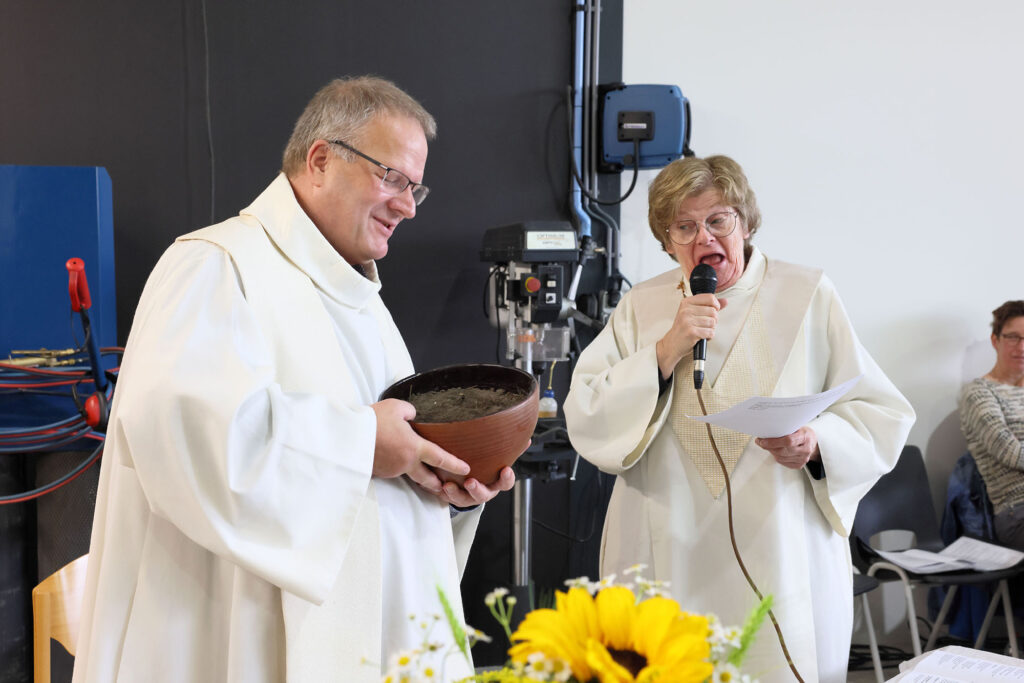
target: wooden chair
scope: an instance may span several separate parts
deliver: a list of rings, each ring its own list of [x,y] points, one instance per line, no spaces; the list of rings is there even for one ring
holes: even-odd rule
[[[34,628],[34,683],[50,683],[51,678],[50,643],[51,639],[58,641],[71,655],[75,655],[79,629],[79,622],[82,600],[84,594],[88,555],[83,555],[60,569],[36,586],[32,592]]]

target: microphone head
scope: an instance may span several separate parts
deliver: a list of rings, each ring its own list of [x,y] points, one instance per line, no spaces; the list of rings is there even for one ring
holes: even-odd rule
[[[717,275],[714,269],[707,264],[701,263],[696,266],[691,272],[689,280],[690,289],[693,295],[708,293],[715,293],[717,286]]]

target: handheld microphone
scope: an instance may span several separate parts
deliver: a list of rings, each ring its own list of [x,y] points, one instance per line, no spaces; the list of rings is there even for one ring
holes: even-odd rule
[[[712,267],[703,263],[697,265],[691,272],[689,282],[690,290],[693,295],[708,293],[715,293],[717,286],[717,275]],[[704,368],[706,356],[707,339],[700,339],[695,345],[693,350],[694,368],[694,385],[697,390],[701,389],[705,375]]]

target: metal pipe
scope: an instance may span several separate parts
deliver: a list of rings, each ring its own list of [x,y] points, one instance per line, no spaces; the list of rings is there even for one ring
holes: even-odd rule
[[[591,70],[591,48],[594,38],[594,33],[591,29],[591,18],[593,14],[593,6],[589,0],[583,0],[584,11],[583,26],[583,52],[579,55],[583,61],[583,83],[580,90],[581,96],[581,106],[583,117],[583,126],[580,130],[583,147],[583,164],[580,168],[580,177],[585,193],[594,194],[594,186],[591,182],[589,170],[594,151],[590,143],[590,132],[593,126],[590,108],[590,84],[594,82]],[[587,206],[587,198],[583,197],[584,211]]]
[[[582,161],[582,144],[583,64],[583,48],[585,24],[582,6],[576,5],[574,24],[574,68],[573,91],[573,110],[572,114],[573,128],[573,157],[578,168],[583,168]],[[570,203],[577,220],[579,235],[589,237],[591,233],[591,218],[583,209],[581,188],[574,178],[570,173]]]
[[[588,182],[592,189],[591,194],[598,197],[597,180],[597,135],[601,128],[601,122],[597,120],[597,90],[599,66],[598,61],[601,38],[601,0],[592,0],[593,7],[590,17],[591,36],[590,45],[590,83],[588,88],[590,97],[590,167],[590,178]]]
[[[606,225],[607,230],[606,251],[606,275],[610,277],[618,271],[619,249],[619,226],[610,214],[607,213],[600,205],[594,204],[590,204],[587,209],[592,215]]]
[[[518,586],[528,586],[530,582],[531,564],[532,484],[532,478],[519,478],[514,487],[513,511],[514,533],[513,542],[514,584]]]

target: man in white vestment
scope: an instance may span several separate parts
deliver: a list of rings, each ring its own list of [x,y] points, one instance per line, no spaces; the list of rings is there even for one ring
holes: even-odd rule
[[[717,613],[723,623],[741,625],[757,600],[734,555],[729,526],[729,505],[734,518],[735,541],[745,565],[761,594],[774,596],[774,608],[792,663],[804,681],[845,682],[853,618],[852,574],[848,537],[860,498],[895,464],[914,419],[914,411],[859,343],[831,281],[819,270],[768,259],[750,242],[761,221],[756,199],[740,166],[727,157],[684,158],[667,166],[650,185],[649,222],[655,237],[680,267],[633,287],[623,298],[605,329],[581,354],[564,407],[570,439],[584,458],[618,477],[606,516],[601,555],[601,575],[619,573],[634,563],[644,563],[657,580],[667,581],[684,611]],[[711,428],[729,478],[731,496],[704,424],[686,417],[703,413],[694,384],[693,347],[701,339],[708,340],[705,379],[700,395],[709,415],[753,396],[791,397],[816,393],[860,376],[853,389],[808,424],[781,438],[755,438],[719,427]],[[766,620],[742,668],[765,683],[796,680],[770,622]],[[690,292],[689,275],[699,263],[713,267],[717,278],[717,294]]]
[[[285,151],[282,172],[240,216],[181,237],[164,253],[145,286],[126,348],[107,434],[90,551],[87,591],[74,675],[74,683],[122,681],[278,683],[378,681],[392,659],[429,643],[440,646],[422,661],[440,681],[472,674],[470,658],[453,651],[453,639],[443,620],[426,631],[422,625],[443,612],[437,590],[443,589],[458,619],[462,618],[459,583],[482,503],[512,486],[515,477],[507,467],[494,485],[441,483],[437,469],[465,475],[469,465],[416,434],[408,424],[416,410],[404,401],[377,399],[384,388],[414,371],[404,343],[381,299],[374,261],[384,257],[397,224],[413,217],[429,190],[421,183],[435,122],[417,101],[386,80],[359,78],[332,81],[315,95],[300,118]]]

